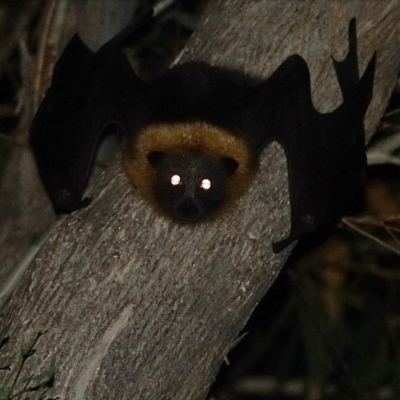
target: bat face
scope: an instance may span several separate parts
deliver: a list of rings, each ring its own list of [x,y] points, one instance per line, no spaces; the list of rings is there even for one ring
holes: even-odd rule
[[[230,131],[211,124],[197,121],[150,123],[126,136],[122,152],[124,169],[132,184],[144,198],[148,200],[162,214],[179,222],[199,221],[215,215],[234,199],[243,194],[251,180],[254,169],[250,150],[243,141]]]
[[[232,158],[218,158],[214,155],[192,150],[181,150],[170,154],[154,151],[147,156],[149,162],[155,170],[154,190],[155,198],[160,208],[172,217],[182,221],[195,221],[205,218],[217,211],[226,200],[227,194],[227,187],[230,176],[236,172],[239,164]]]

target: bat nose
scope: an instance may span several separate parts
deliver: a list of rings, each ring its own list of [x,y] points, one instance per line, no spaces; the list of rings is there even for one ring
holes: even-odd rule
[[[193,199],[191,198],[185,198],[178,207],[177,210],[181,218],[185,219],[194,220],[199,218],[200,216],[200,210]]]

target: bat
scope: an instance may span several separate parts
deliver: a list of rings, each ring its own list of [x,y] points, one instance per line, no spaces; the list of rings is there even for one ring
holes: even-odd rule
[[[318,233],[337,223],[340,217],[362,198],[366,164],[363,120],[372,96],[376,57],[375,52],[360,79],[358,68],[356,19],[350,21],[348,34],[349,50],[343,61],[332,60],[344,102],[331,113],[318,113],[312,104],[309,69],[305,60],[296,54],[289,57],[265,80],[250,78],[240,73],[200,63],[189,63],[176,66],[149,82],[144,82],[135,75],[122,51],[123,44],[152,17],[148,11],[94,53],[75,35],[69,43],[55,66],[51,85],[34,119],[30,133],[30,140],[41,178],[57,213],[69,213],[89,204],[84,191],[100,138],[110,129],[119,129],[124,169],[133,184],[157,211],[180,223],[200,222],[217,216],[246,191],[257,169],[260,153],[272,141],[278,141],[283,147],[287,157],[291,214],[291,228],[288,237],[273,244],[273,251],[278,252],[297,239]]]

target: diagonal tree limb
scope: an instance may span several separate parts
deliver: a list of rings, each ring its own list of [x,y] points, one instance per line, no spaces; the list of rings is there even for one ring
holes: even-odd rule
[[[96,189],[92,206],[64,219],[53,232],[28,270],[0,320],[0,326],[7,326],[11,339],[7,355],[16,357],[20,344],[39,330],[47,332],[36,349],[35,358],[23,374],[36,373],[50,364],[55,365],[56,375],[52,395],[65,399],[153,399],[196,400],[204,399],[221,363],[256,305],[281,269],[289,250],[277,256],[272,254],[270,243],[288,230],[289,214],[285,158],[278,146],[274,144],[264,152],[259,173],[247,194],[221,220],[193,227],[182,227],[156,216],[129,185],[117,164],[106,172]],[[361,72],[374,50],[379,51],[374,100],[369,110],[366,124],[369,135],[375,129],[384,110],[400,66],[399,4],[396,0],[384,2],[368,1],[335,2],[329,1],[279,1],[215,0],[207,9],[200,27],[181,56],[179,62],[194,59],[232,67],[266,77],[291,53],[300,53],[310,65],[314,99],[317,108],[325,111],[335,107],[341,102],[330,56],[340,59],[345,55],[347,27],[350,17],[357,16]],[[11,382],[13,371],[0,371],[4,383]]]

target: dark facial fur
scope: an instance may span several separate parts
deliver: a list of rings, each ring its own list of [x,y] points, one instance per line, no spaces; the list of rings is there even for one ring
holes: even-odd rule
[[[226,210],[247,188],[252,179],[256,166],[246,143],[230,131],[201,122],[187,122],[166,124],[151,124],[144,127],[134,140],[126,140],[123,150],[123,163],[126,172],[133,184],[146,199],[153,205],[155,209],[175,220],[182,221],[194,221],[205,220],[221,211]]]
[[[169,154],[161,152],[153,152],[148,155],[148,159],[151,165],[156,168],[155,197],[159,205],[168,214],[183,221],[191,221],[200,219],[213,213],[226,201],[228,180],[230,176],[237,170],[238,164],[233,158],[218,158],[213,155],[198,151],[182,150]]]

